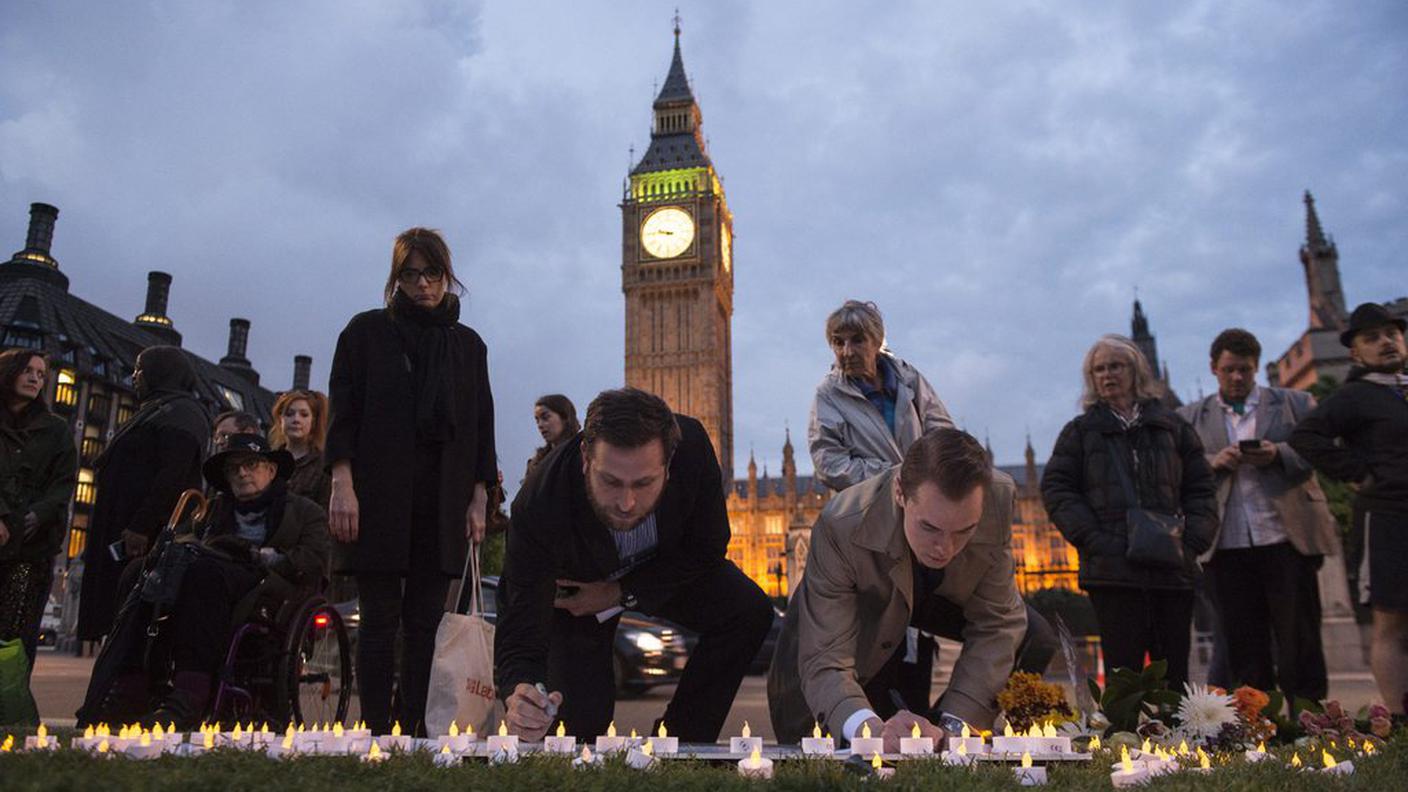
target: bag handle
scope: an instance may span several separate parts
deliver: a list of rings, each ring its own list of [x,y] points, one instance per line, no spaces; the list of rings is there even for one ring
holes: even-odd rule
[[[459,600],[463,600],[464,587],[472,570],[473,575],[470,602],[466,615],[483,615],[483,601],[482,578],[479,554],[480,543],[471,541],[467,550],[464,570],[461,575]]]

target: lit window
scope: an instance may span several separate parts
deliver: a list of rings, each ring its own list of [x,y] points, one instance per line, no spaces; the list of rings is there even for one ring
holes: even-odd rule
[[[769,534],[780,534],[784,533],[783,517],[780,515],[768,515],[765,519],[765,532]]]
[[[75,372],[68,369],[60,369],[56,378],[55,404],[72,408],[77,402],[78,396]]]
[[[78,472],[78,481],[75,493],[75,499],[78,503],[90,506],[94,504],[95,500],[96,490],[93,470],[86,468],[81,468]]]
[[[136,411],[136,403],[129,397],[124,395],[120,399],[118,404],[116,420],[118,425],[120,426],[132,417]]]

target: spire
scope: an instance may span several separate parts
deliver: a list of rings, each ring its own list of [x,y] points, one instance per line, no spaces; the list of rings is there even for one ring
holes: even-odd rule
[[[791,493],[795,491],[796,469],[793,446],[790,441],[790,429],[785,427],[785,440],[783,448],[782,473],[783,478],[786,483],[787,492]]]
[[[660,171],[711,166],[701,128],[702,114],[693,94],[684,66],[681,52],[679,19],[677,14],[674,21],[674,44],[672,60],[665,80],[653,103],[653,121],[650,144],[642,158],[631,170],[631,175]]]
[[[1038,491],[1039,485],[1036,466],[1036,457],[1029,432],[1026,437],[1025,457],[1026,467],[1025,465],[1026,475],[1025,488],[1028,494],[1034,494]]]
[[[1131,324],[1131,339],[1141,351],[1149,365],[1152,373],[1155,377],[1159,376],[1160,368],[1155,337],[1150,330],[1148,317],[1144,312],[1140,300],[1136,297],[1133,306],[1133,314]]]
[[[1327,241],[1315,208],[1314,199],[1310,191],[1306,190],[1303,198],[1306,208],[1306,246],[1312,250],[1319,250],[1327,247]]]
[[[748,466],[748,485],[747,489],[749,502],[756,504],[758,492],[758,469],[752,448],[750,448],[750,454]]]
[[[1298,253],[1305,272],[1309,300],[1311,329],[1342,329],[1347,323],[1348,315],[1338,270],[1338,252],[1333,240],[1324,233],[1315,207],[1313,195],[1306,189],[1303,199],[1306,207],[1306,240]]]
[[[677,11],[674,20],[674,45],[672,61],[664,83],[655,101],[657,108],[666,103],[672,104],[682,102],[692,103],[694,99],[683,65],[680,42],[680,18]]]

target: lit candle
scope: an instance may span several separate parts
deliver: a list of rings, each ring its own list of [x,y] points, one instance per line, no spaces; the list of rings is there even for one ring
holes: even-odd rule
[[[1034,767],[1030,753],[1023,752],[1020,766],[1013,769],[1016,778],[1021,786],[1032,786],[1045,785],[1047,781],[1046,767]]]
[[[1212,769],[1210,757],[1200,745],[1194,754],[1198,760],[1198,766],[1194,768],[1189,768],[1190,772],[1202,773],[1204,774],[1211,773]]]
[[[1091,738],[1087,745],[1087,750],[1090,752],[1094,752],[1102,749],[1102,744],[1100,735],[1096,734],[1091,737]]]
[[[163,745],[153,741],[150,732],[142,731],[136,740],[131,741],[125,751],[126,755],[135,759],[153,759],[161,755],[163,751]]]
[[[1269,758],[1270,754],[1266,750],[1264,742],[1259,743],[1256,749],[1246,751],[1244,755],[1247,761],[1252,762],[1256,762],[1263,761]]]
[[[1322,759],[1323,767],[1320,772],[1333,775],[1353,775],[1355,767],[1352,761],[1337,762],[1328,751],[1322,749]]]
[[[461,732],[456,722],[452,720],[447,733],[439,736],[437,741],[440,749],[449,748],[450,752],[456,754],[464,753],[470,746],[470,735]]]
[[[969,755],[982,753],[986,752],[986,746],[982,737],[973,735],[968,724],[964,723],[959,736],[952,736],[948,738],[948,752],[956,752],[960,745],[966,746],[965,754]]]
[[[921,736],[921,731],[917,721],[912,726],[910,737],[900,738],[900,751],[901,755],[913,756],[932,755],[934,747],[933,738]]]
[[[645,770],[650,768],[656,761],[654,757],[654,751],[651,744],[647,742],[639,747],[630,747],[626,753],[625,762],[627,766],[637,770]]]
[[[773,760],[761,757],[761,745],[755,745],[748,757],[738,762],[738,772],[743,777],[762,780],[770,780],[773,775]]]
[[[261,724],[260,730],[251,733],[252,745],[257,748],[265,747],[274,741],[274,736],[269,727],[268,723],[266,722]]]
[[[382,752],[377,741],[372,741],[367,752],[360,757],[362,762],[373,764],[383,762],[386,758],[386,754]]]
[[[745,719],[741,732],[741,736],[730,738],[730,753],[746,755],[752,754],[754,750],[761,751],[762,745],[762,738],[751,736],[751,728]]]
[[[1059,735],[1052,723],[1048,722],[1042,729],[1039,745],[1041,752],[1056,754],[1072,754],[1071,738]]]
[[[511,754],[515,759],[518,752],[518,736],[509,734],[505,721],[501,720],[497,735],[489,735],[487,742],[487,751],[491,757],[508,758]]]
[[[440,749],[434,757],[433,762],[438,767],[449,767],[458,764],[462,761],[460,757],[452,751],[449,743],[442,743]]]
[[[52,751],[57,750],[59,746],[57,740],[49,736],[46,726],[42,722],[36,730],[36,734],[25,738],[24,749],[27,751]]]
[[[264,748],[266,756],[276,759],[288,759],[296,755],[295,742],[296,734],[290,724],[282,739],[265,743]]]
[[[955,749],[943,752],[942,758],[945,763],[950,765],[971,766],[975,760],[975,755],[969,753],[967,740],[959,740]]]
[[[651,749],[652,754],[659,755],[661,754],[670,755],[678,753],[678,738],[669,736],[664,721],[662,720],[657,730],[657,734],[649,739],[648,744]]]
[[[326,731],[320,745],[320,752],[325,754],[338,755],[349,753],[352,747],[341,722],[333,723],[330,733]],[[357,747],[356,753],[363,753],[370,750],[370,745]],[[385,748],[387,744],[383,743],[381,747]]]
[[[881,780],[891,778],[894,773],[894,768],[884,766],[879,753],[872,754],[871,765],[871,770],[874,777]]]
[[[852,755],[877,755],[883,752],[883,738],[873,736],[868,722],[862,724],[860,736],[851,740],[850,749]]]
[[[811,737],[802,737],[801,748],[804,755],[821,755],[830,756],[835,752],[834,740],[829,735],[823,736],[819,722],[816,722]]]
[[[394,751],[405,752],[410,750],[412,746],[411,736],[403,734],[399,721],[393,723],[391,735],[383,735],[377,739],[383,751]],[[335,728],[336,733],[341,734],[341,726],[339,723]]]
[[[574,768],[586,768],[594,766],[598,763],[597,757],[593,755],[591,749],[587,746],[583,744],[580,755],[572,762]]]
[[[1019,755],[1023,752],[1032,750],[1035,746],[1028,735],[1023,735],[1015,732],[1009,722],[1004,727],[1004,733],[1000,736],[994,736],[991,750],[995,753]]]
[[[1129,788],[1147,783],[1151,777],[1147,767],[1142,762],[1136,763],[1131,760],[1127,746],[1121,746],[1121,760],[1111,775],[1112,785],[1116,788]]]
[[[613,720],[609,725],[606,734],[597,736],[595,743],[595,750],[597,754],[602,754],[620,751],[625,749],[626,745],[626,739],[617,735]]]
[[[573,755],[576,751],[576,737],[566,735],[565,724],[559,720],[556,735],[547,735],[544,740],[544,751],[547,753],[567,755]]]

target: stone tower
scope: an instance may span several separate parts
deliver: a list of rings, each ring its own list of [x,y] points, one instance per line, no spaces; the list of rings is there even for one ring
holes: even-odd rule
[[[720,178],[710,161],[700,127],[702,116],[682,64],[679,23],[675,19],[673,56],[665,82],[654,101],[650,146],[629,173],[622,201],[622,286],[625,298],[625,383],[660,395],[675,411],[700,419],[714,444],[726,487],[732,480],[731,322],[733,289],[732,258],[732,221]]]
[[[1299,257],[1304,269],[1309,299],[1311,329],[1325,329],[1342,330],[1346,325],[1348,316],[1338,270],[1338,252],[1333,240],[1327,237],[1323,231],[1316,210],[1312,194],[1307,190],[1303,198],[1306,208],[1306,243],[1300,248]]]

